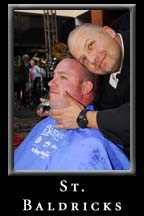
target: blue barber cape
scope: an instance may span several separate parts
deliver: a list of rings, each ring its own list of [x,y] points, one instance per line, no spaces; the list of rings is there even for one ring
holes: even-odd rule
[[[130,169],[130,163],[123,151],[123,147],[121,145],[117,145],[106,139],[99,130],[93,128],[77,129],[55,129],[54,126],[58,123],[53,118],[49,116],[41,121],[35,125],[31,131],[23,141],[14,152],[14,170],[126,170]],[[93,109],[93,105],[89,105],[86,109]]]

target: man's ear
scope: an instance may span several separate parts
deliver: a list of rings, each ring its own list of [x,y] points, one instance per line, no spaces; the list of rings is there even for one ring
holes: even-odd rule
[[[103,31],[107,33],[113,38],[114,38],[118,35],[117,34],[113,29],[108,26],[104,26],[103,29]]]
[[[84,81],[82,84],[82,94],[85,95],[89,94],[93,89],[93,85],[92,81]]]

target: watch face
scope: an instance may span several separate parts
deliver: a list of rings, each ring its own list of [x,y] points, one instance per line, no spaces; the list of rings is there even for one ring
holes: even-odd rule
[[[86,117],[86,114],[87,110],[82,110],[79,115],[77,119],[77,122],[80,128],[86,128],[88,123],[88,121]]]

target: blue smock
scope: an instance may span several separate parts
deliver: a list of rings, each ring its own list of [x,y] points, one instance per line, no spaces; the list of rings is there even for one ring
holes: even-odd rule
[[[56,129],[53,127],[57,124],[56,120],[49,116],[36,124],[31,131],[23,141],[14,152],[14,170],[57,170],[61,171],[65,170],[69,171],[80,170],[126,170],[130,169],[130,163],[128,159],[123,150],[123,146],[118,144],[114,144],[103,136],[101,132],[97,129],[92,128],[64,129]],[[88,104],[87,109],[93,110],[93,106]]]

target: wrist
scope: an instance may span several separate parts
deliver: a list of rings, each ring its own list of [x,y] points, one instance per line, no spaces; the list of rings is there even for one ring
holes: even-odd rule
[[[97,121],[97,111],[93,111],[89,110],[86,114],[86,117],[88,121],[87,127],[92,128],[98,128]]]
[[[79,127],[82,128],[87,128],[88,122],[88,118],[87,120],[86,113],[89,111],[85,109],[84,109],[82,110],[81,110],[76,120]]]

